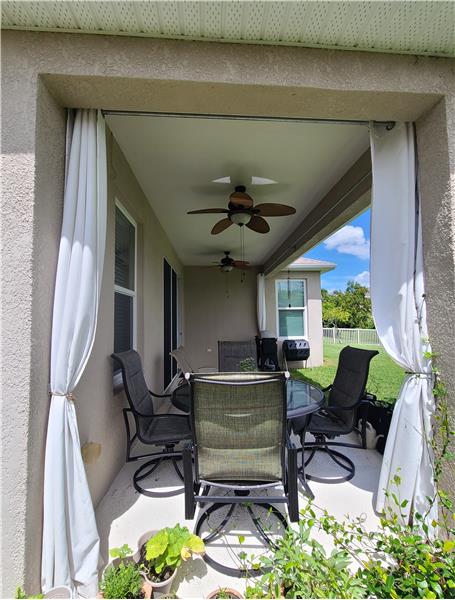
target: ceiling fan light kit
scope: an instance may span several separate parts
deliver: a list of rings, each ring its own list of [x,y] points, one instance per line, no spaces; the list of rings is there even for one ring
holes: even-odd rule
[[[247,225],[251,220],[252,216],[250,213],[246,212],[233,212],[229,214],[229,219],[235,224],[241,226]]]
[[[227,215],[215,224],[211,231],[212,235],[217,235],[232,225],[235,224],[241,227],[245,226],[258,233],[264,234],[269,232],[270,228],[267,222],[263,217],[273,217],[293,215],[296,211],[294,207],[275,203],[265,203],[254,206],[254,202],[251,196],[247,194],[245,186],[241,185],[235,187],[235,191],[229,195],[228,209],[217,208],[201,209],[188,212],[188,214],[212,214],[219,213]]]

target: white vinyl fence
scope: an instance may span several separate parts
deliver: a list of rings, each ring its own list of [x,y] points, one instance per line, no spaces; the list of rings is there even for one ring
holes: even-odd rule
[[[349,344],[372,345],[381,345],[378,335],[375,329],[363,329],[357,328],[353,329],[347,328],[323,328],[323,337],[324,341],[330,343]]]

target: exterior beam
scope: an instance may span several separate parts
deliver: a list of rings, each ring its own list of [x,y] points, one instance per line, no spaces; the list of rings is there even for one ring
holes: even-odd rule
[[[267,275],[275,273],[284,268],[299,256],[321,241],[346,222],[367,208],[370,203],[370,194],[372,182],[370,149],[368,149],[349,169],[332,188],[306,216],[282,244],[268,257],[263,266],[263,272]]]

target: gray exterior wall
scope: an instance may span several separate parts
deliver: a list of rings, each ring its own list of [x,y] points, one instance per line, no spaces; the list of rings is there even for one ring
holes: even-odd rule
[[[455,292],[454,272],[455,224],[454,155],[455,121],[454,60],[295,48],[211,44],[118,37],[2,32],[2,158],[3,162],[2,237],[2,462],[0,475],[2,488],[2,596],[11,596],[15,585],[23,582],[30,592],[39,588],[43,452],[48,408],[49,334],[63,190],[63,159],[65,124],[63,107],[89,107],[260,115],[416,121],[420,160],[429,327],[434,350],[440,354],[439,365],[454,403],[455,383],[455,355],[454,336]],[[455,489],[454,470],[446,472],[447,484]],[[77,409],[83,431],[84,411],[90,409],[86,406]],[[105,362],[100,368],[107,385],[108,367]],[[146,355],[152,338],[147,336],[143,341]],[[87,437],[98,436],[98,430],[83,433]],[[155,289],[150,297],[159,297]]]

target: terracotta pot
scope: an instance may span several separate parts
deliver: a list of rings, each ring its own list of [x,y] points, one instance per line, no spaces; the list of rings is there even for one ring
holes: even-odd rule
[[[225,587],[221,587],[211,592],[207,597],[207,599],[216,599],[221,590],[226,594],[227,594],[232,598],[242,599],[244,598],[242,594],[236,590],[229,588]]]
[[[146,572],[142,572],[143,575],[146,582],[150,584],[153,590],[155,590],[161,594],[167,594],[170,590],[174,579],[177,573],[176,569],[169,578],[164,581],[160,582],[156,582],[149,579]],[[136,552],[133,556],[134,562],[140,563],[141,559],[141,549],[144,544],[159,531],[155,530],[152,530],[143,534],[139,539],[137,544],[138,548]]]

